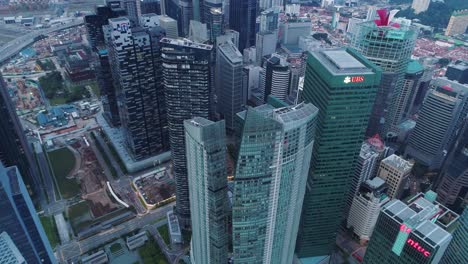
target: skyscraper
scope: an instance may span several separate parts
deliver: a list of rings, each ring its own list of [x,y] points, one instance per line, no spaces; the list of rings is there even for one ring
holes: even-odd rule
[[[186,39],[175,39],[165,38],[161,40],[163,65],[163,82],[165,90],[165,94],[169,127],[169,138],[175,178],[176,184],[176,213],[183,228],[188,229],[190,226],[190,209],[185,146],[184,126],[183,121],[195,117],[200,117],[209,119],[210,115],[211,99],[211,72],[210,59],[213,46],[209,45],[192,42]]]
[[[110,7],[106,6],[96,6],[96,14],[84,16],[84,22],[87,32],[88,40],[90,45],[93,50],[96,50],[97,48],[105,45],[105,42],[103,28],[104,25],[108,25],[108,19],[117,17],[123,13],[114,12]]]
[[[20,264],[24,264],[27,262],[26,261],[10,237],[6,232],[2,232],[1,234],[0,232],[0,263],[9,263]]]
[[[234,121],[235,115],[243,110],[247,102],[247,87],[243,86],[242,78],[238,78],[242,76],[243,68],[243,58],[239,51],[231,41],[227,41],[223,43],[217,43],[216,76],[215,74],[216,82],[216,88],[218,112],[222,115],[226,123],[226,128],[231,130],[234,129]]]
[[[230,0],[229,11],[230,11],[229,20],[229,28],[239,32],[239,49],[242,53],[244,49],[255,45],[256,22],[257,10],[257,1],[253,0]]]
[[[224,20],[223,11],[223,0],[203,0],[203,11],[201,23],[202,22],[207,24],[208,34],[211,41],[213,44],[218,36],[222,35],[223,31]]]
[[[453,234],[453,238],[446,251],[440,263],[443,264],[464,263],[468,263],[468,251],[466,250],[468,243],[468,209],[464,209],[464,210],[458,221],[459,225]]]
[[[403,185],[405,183],[411,172],[413,165],[412,163],[394,154],[382,160],[377,174],[379,178],[384,179],[388,186],[387,195],[392,199],[399,199],[400,197]]]
[[[177,21],[170,17],[166,16],[162,15],[164,16],[160,16],[159,20],[160,22],[160,26],[165,29],[166,33],[166,36],[169,38],[177,38],[179,35],[178,25]]]
[[[468,27],[468,10],[455,10],[450,18],[449,22],[446,29],[445,34],[447,36],[451,36],[465,33]]]
[[[333,49],[311,52],[308,57],[303,92],[304,102],[311,103],[319,108],[319,113],[317,123],[317,141],[315,142],[304,205],[302,212],[301,230],[298,237],[297,253],[299,257],[324,256],[330,254],[335,241],[335,234],[340,222],[344,207],[346,196],[349,190],[357,160],[372,106],[380,79],[381,72],[377,67],[352,49]]]
[[[262,95],[261,99],[265,102],[270,94],[281,100],[286,101],[289,91],[290,84],[291,72],[289,68],[289,64],[284,58],[279,55],[274,54],[270,56],[267,56],[263,64],[263,69],[260,74],[260,88]]]
[[[405,151],[405,155],[413,158],[428,166],[432,169],[440,168],[447,152],[457,127],[457,123],[463,118],[460,115],[463,109],[463,102],[468,96],[465,92],[455,90],[449,86],[441,86],[429,91],[426,96],[417,121],[416,125],[409,138],[408,146]]]
[[[357,193],[354,197],[347,220],[347,227],[350,228],[352,227],[355,234],[359,237],[362,242],[369,240],[375,227],[380,210],[390,199],[386,194],[387,187],[386,186],[385,181],[378,177],[373,178],[375,179],[365,181],[360,187]]]
[[[0,74],[0,163],[2,163],[6,166],[18,166],[24,181],[33,193],[33,198],[44,202],[45,197],[43,195],[41,188],[40,174],[36,165],[31,148],[24,134],[23,129],[11,100],[5,83],[2,76]]]
[[[399,200],[393,200],[386,204],[381,211],[371,239],[365,255],[363,263],[368,264],[382,263],[383,264],[408,264],[412,263],[429,264],[435,264],[439,262],[452,239],[452,235],[447,231],[453,228],[458,219],[458,215],[434,201],[436,194],[430,191],[425,194],[418,194],[405,203]]]
[[[227,263],[228,259],[228,210],[229,210],[226,162],[226,146],[224,121],[213,122],[203,118],[196,117],[192,119],[184,121],[185,130],[187,161],[187,166],[189,185],[192,231],[191,249],[190,253],[191,257],[191,262],[195,264],[208,264]]]
[[[107,47],[98,47],[97,53],[98,61],[98,65],[96,68],[96,72],[97,80],[100,90],[104,116],[111,125],[116,126],[120,126],[120,117],[118,104],[117,91],[112,80],[112,73],[111,66],[109,58],[109,53]]]
[[[390,129],[391,124],[390,120],[394,120],[396,101],[401,91],[403,84],[404,74],[410,59],[414,47],[418,32],[414,27],[406,25],[394,26],[391,21],[386,20],[381,17],[378,23],[371,21],[363,23],[357,25],[357,33],[352,36],[351,46],[382,69],[382,79],[379,87],[366,134],[366,136],[371,136],[379,133],[385,136]],[[383,10],[379,10],[379,16]]]
[[[457,81],[462,84],[468,84],[468,61],[456,61],[448,66],[447,69],[445,76],[450,80],[454,80]]]
[[[302,207],[314,138],[315,123],[318,112],[317,108],[311,104],[302,104],[284,107],[284,102],[282,107],[276,109],[271,105],[264,105],[241,112],[239,116],[243,121],[240,149],[237,161],[234,183],[232,222],[233,256],[236,263],[292,263],[300,218],[300,208]]]
[[[27,263],[42,263],[47,264],[52,263],[56,263],[51,247],[36,212],[20,173],[16,167],[11,167],[5,168],[0,162],[0,233],[6,232]]]
[[[108,20],[111,28],[109,47],[111,66],[114,85],[117,88],[120,100],[119,104],[120,118],[126,140],[135,160],[140,160],[169,150],[168,137],[168,129],[162,79],[162,72],[159,40],[163,37],[164,31],[158,27],[147,29],[130,27],[130,21],[126,18],[115,18]]]
[[[458,137],[449,151],[445,162],[438,177],[439,181],[437,185],[438,201],[456,212],[460,212],[467,206],[468,184],[468,119],[466,119],[463,127]]]

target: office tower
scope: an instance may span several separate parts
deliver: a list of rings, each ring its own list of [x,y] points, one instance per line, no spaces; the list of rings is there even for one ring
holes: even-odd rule
[[[385,181],[378,177],[371,180],[366,180],[360,187],[353,200],[347,220],[347,228],[353,228],[353,232],[360,238],[361,242],[369,241],[375,226],[380,210],[390,199],[386,194],[387,187],[386,186]]]
[[[92,15],[88,15],[84,17],[84,23],[86,28],[88,40],[90,45],[93,50],[97,50],[97,48],[105,45],[105,39],[103,30],[103,26],[108,24],[108,19],[118,17],[119,13],[113,11],[110,7],[106,6],[96,6],[96,14]]]
[[[427,11],[431,0],[413,0],[411,7],[414,11],[415,14],[419,14],[419,13]]]
[[[440,263],[443,264],[464,263],[468,263],[468,252],[466,249],[468,245],[468,209],[465,209],[461,215],[458,221],[459,224],[453,235],[453,238],[446,251]]]
[[[231,41],[238,50],[239,40],[239,34],[238,32],[233,30],[228,29],[226,30],[225,30],[224,34],[216,38],[216,43],[220,43],[219,44],[229,41]]]
[[[141,5],[140,7],[141,0],[123,0],[122,5],[123,3],[123,8],[125,9],[127,14],[126,17],[130,20],[131,24],[133,27],[139,25],[139,18],[141,15]]]
[[[447,36],[451,36],[460,34],[464,34],[466,32],[468,25],[468,10],[458,10],[453,12],[446,29],[445,34]]]
[[[211,41],[213,43],[215,42],[217,37],[222,35],[223,33],[224,22],[223,17],[223,4],[222,0],[203,0],[203,5],[202,12],[203,10],[201,21],[202,22],[207,24],[208,34]]]
[[[154,13],[147,13],[149,14],[144,14],[139,17],[139,26],[145,28],[152,28],[158,26],[159,26],[159,18],[160,16]]]
[[[283,7],[283,0],[259,0],[259,1],[258,5],[260,10],[265,10],[269,9],[273,7]]]
[[[166,37],[171,38],[178,38],[179,34],[178,26],[177,21],[171,18],[172,17],[164,16],[164,15],[159,17],[159,21],[160,25],[164,30],[165,28],[166,36]],[[167,0],[169,1],[171,0]]]
[[[289,68],[289,64],[284,58],[276,54],[266,57],[263,65],[263,69],[260,74],[260,80],[261,98],[264,102],[270,94],[281,100],[284,101],[286,100],[289,93],[290,79],[291,72]]]
[[[11,100],[3,78],[0,73],[0,163],[2,163],[6,166],[17,166],[23,176],[23,180],[33,193],[33,199],[45,202],[45,198],[41,190],[41,184],[40,175],[32,152],[31,147],[24,134],[22,126],[16,112],[16,110]]]
[[[0,233],[6,232],[9,236],[27,263],[56,263],[51,247],[36,212],[19,170],[15,167],[11,167],[5,168],[0,162]]]
[[[297,254],[300,258],[325,256],[330,254],[335,243],[336,231],[340,223],[345,204],[346,196],[348,194],[361,144],[364,138],[364,133],[375,97],[381,74],[379,68],[351,49],[330,49],[309,53],[303,91],[304,102],[311,103],[319,108],[317,135],[312,158],[302,216],[301,227],[298,238]]]
[[[284,107],[284,102],[273,102],[280,108],[276,108],[269,104],[249,109],[238,114],[239,118],[243,120],[240,147],[236,167],[234,183],[232,221],[233,257],[236,263],[292,263],[296,238],[298,230],[305,189],[314,139],[314,131],[318,109],[311,104],[302,104]]]
[[[5,263],[10,264],[8,263],[17,264],[25,264],[26,262],[24,258],[21,254],[16,246],[9,236],[6,232],[2,232],[1,234],[0,232],[0,263]]]
[[[248,48],[255,45],[256,22],[257,10],[257,1],[253,0],[230,0],[229,11],[230,11],[229,18],[229,27],[235,31],[239,32],[239,50],[242,51],[246,48]]]
[[[224,121],[213,122],[204,118],[196,117],[192,119],[184,121],[186,145],[187,167],[189,186],[192,230],[191,249],[191,263],[211,264],[224,263],[228,262],[228,247],[229,243],[228,238],[228,194],[226,162],[226,145]]]
[[[247,101],[247,87],[243,86],[242,74],[243,70],[243,64],[242,55],[231,41],[227,41],[223,43],[218,42],[216,56],[217,54],[216,72],[215,76],[216,80],[217,110],[225,121],[226,128],[230,130],[234,130],[234,119],[237,113],[242,111],[246,105]]]
[[[413,26],[401,25],[397,27],[387,18],[381,18],[380,20],[361,23],[357,25],[357,33],[353,35],[351,42],[351,46],[382,69],[382,78],[370,119],[366,133],[366,136],[371,136],[380,133],[383,137],[390,129],[390,120],[394,120],[396,101],[403,85],[404,74],[408,64],[414,47],[418,32]],[[379,10],[379,15],[383,13],[384,10]]]
[[[150,29],[136,28],[130,28],[130,21],[126,18],[115,18],[108,20],[112,30],[109,46],[109,53],[114,84],[119,93],[119,115],[126,142],[135,160],[141,160],[169,150],[168,137],[168,129],[164,96],[164,88],[162,82],[162,74],[160,49],[159,40],[164,36],[164,30],[158,27]]]
[[[413,165],[414,164],[394,154],[382,160],[377,174],[379,178],[384,179],[388,187],[387,195],[392,199],[399,199],[400,197],[403,185],[407,180],[411,172]]]
[[[304,17],[296,18],[298,17],[294,17],[289,19],[286,21],[282,21],[280,25],[280,30],[282,33],[279,40],[283,45],[298,45],[300,36],[307,36],[311,35],[312,25],[310,18]]]
[[[261,12],[259,17],[260,21],[259,28],[259,32],[276,32],[277,34],[279,23],[279,18],[280,8],[278,7],[273,7]]]
[[[419,161],[431,169],[437,169],[441,166],[451,142],[454,137],[458,123],[466,116],[466,111],[464,117],[460,116],[463,109],[463,101],[467,102],[468,93],[461,91],[457,92],[454,88],[445,85],[429,91],[427,94],[420,112],[416,125],[409,138],[408,145],[404,154]],[[468,109],[468,104],[465,104],[465,108]]]
[[[268,55],[275,53],[278,40],[277,34],[273,32],[263,31],[265,32],[260,32],[256,34],[256,65],[260,66],[262,63],[263,58]]]
[[[456,212],[461,212],[466,207],[467,203],[468,177],[468,119],[467,119],[459,135],[454,144],[450,149],[443,167],[439,176],[439,182],[437,186],[438,201]]]
[[[210,59],[213,46],[209,45],[192,42],[186,39],[175,39],[165,38],[161,40],[163,64],[163,79],[167,109],[167,114],[169,126],[169,138],[175,178],[176,184],[176,212],[183,229],[189,229],[190,225],[190,209],[186,158],[185,147],[184,126],[183,121],[195,117],[210,118],[211,96],[211,65]]]
[[[448,66],[447,70],[445,75],[447,79],[457,81],[462,84],[468,84],[468,61],[456,61]]]
[[[382,159],[385,158],[389,148],[385,146],[381,138],[377,134],[363,142],[361,148],[352,180],[347,200],[345,214],[348,212],[355,197],[360,188],[361,184],[366,181],[375,177],[376,176],[379,164]]]
[[[147,14],[154,13],[160,15],[161,15],[161,1],[159,0],[141,0],[140,6],[141,10],[141,14]]]
[[[115,127],[120,126],[120,120],[119,109],[118,104],[117,93],[116,89],[112,80],[112,74],[108,51],[107,47],[99,47],[97,53],[98,61],[98,65],[96,68],[96,73],[98,85],[100,89],[100,93],[103,106],[103,110],[104,116],[109,123],[110,124]]]
[[[430,191],[425,194],[418,194],[405,203],[399,200],[393,200],[387,203],[381,211],[364,258],[363,264],[373,264],[377,263],[388,264],[408,264],[412,263],[425,264],[438,264],[452,239],[452,235],[448,230],[452,229],[458,220],[458,215],[436,202],[434,202],[436,194]]]
[[[374,21],[375,17],[376,19],[377,13],[377,8],[374,6],[369,6],[367,11],[366,20],[367,21]]]
[[[348,24],[346,29],[346,33],[350,33],[348,34],[353,35],[357,33],[357,25],[365,21],[364,19],[356,18],[351,18],[348,20]]]

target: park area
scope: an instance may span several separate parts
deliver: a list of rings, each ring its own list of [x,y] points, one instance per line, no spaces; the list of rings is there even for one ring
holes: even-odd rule
[[[67,148],[63,148],[55,150],[48,152],[49,158],[54,175],[60,192],[63,198],[68,199],[74,197],[80,193],[80,186],[75,178],[71,178],[69,174],[72,172],[75,166],[76,162],[75,156],[71,150]]]
[[[47,216],[41,216],[40,219],[42,225],[49,241],[53,249],[58,243],[59,245],[59,238],[56,225],[54,220],[53,217]]]
[[[138,252],[143,262],[143,264],[168,264],[168,262],[164,254],[152,237],[150,237],[150,239],[146,242],[144,246],[140,247],[138,250]]]

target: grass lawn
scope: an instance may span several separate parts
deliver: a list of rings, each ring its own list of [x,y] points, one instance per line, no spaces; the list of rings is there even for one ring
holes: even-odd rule
[[[168,262],[162,251],[159,247],[155,242],[152,237],[146,243],[146,244],[138,249],[138,252],[144,264],[168,264]]]
[[[42,216],[41,215],[40,220],[47,236],[48,240],[49,240],[52,247],[53,248],[55,248],[56,245],[59,244],[59,237],[55,222],[55,220],[51,217]]]
[[[67,98],[61,97],[55,97],[51,99],[50,98],[49,102],[51,106],[61,105],[66,104]]]
[[[89,214],[90,210],[90,209],[87,202],[82,202],[77,204],[76,204],[68,208],[68,217],[72,220],[78,218],[87,214]]]
[[[170,246],[171,244],[170,240],[170,236],[168,228],[169,228],[167,223],[166,225],[165,225],[158,227],[158,231],[161,236],[166,244],[166,245]]]
[[[115,243],[111,245],[110,250],[113,253],[115,253],[121,250],[122,249],[122,245],[119,243]]]
[[[76,160],[72,152],[67,148],[61,148],[48,153],[49,160],[62,196],[66,199],[73,197],[80,193],[80,187],[75,179],[67,179],[68,174],[71,172],[75,165]]]

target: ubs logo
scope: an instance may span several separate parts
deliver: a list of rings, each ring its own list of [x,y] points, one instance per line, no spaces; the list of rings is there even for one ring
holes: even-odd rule
[[[364,80],[365,80],[363,76],[354,76],[352,77],[346,76],[343,82],[347,84],[350,83],[357,83],[364,82]]]

